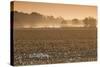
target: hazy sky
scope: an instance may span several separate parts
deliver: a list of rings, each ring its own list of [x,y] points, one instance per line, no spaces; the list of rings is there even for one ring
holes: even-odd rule
[[[82,19],[89,16],[96,18],[97,16],[96,15],[97,11],[97,7],[95,6],[89,6],[75,5],[60,4],[56,4],[42,3],[30,2],[26,2],[16,1],[18,2],[14,2],[14,10],[27,13],[36,12],[38,12],[44,15],[52,16],[57,17],[61,16],[65,19],[71,19],[75,18]]]

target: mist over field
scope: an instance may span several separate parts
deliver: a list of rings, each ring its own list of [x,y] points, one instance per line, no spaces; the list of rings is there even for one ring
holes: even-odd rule
[[[95,19],[91,17],[86,18],[82,20],[74,19],[70,20],[66,20],[61,17],[55,18],[52,16],[45,16],[41,14],[34,12],[30,14],[26,14],[18,12],[14,12],[14,32],[13,30],[14,36],[14,65],[19,65],[36,64],[41,64],[64,63],[75,62],[92,61],[96,61],[97,59],[97,38],[96,34],[97,30],[96,25],[96,19]]]
[[[60,16],[61,17],[56,17],[56,18],[52,16],[46,16],[36,12],[32,12],[31,14],[25,13],[15,11],[11,13],[14,13],[14,20],[15,24],[14,22],[14,28],[56,28],[71,27],[85,27],[87,25],[91,27],[96,27],[96,19],[92,17],[87,17],[83,19],[81,19],[73,18],[72,20],[66,19],[64,19],[64,18]]]

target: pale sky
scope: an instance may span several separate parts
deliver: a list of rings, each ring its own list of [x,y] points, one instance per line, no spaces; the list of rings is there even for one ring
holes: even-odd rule
[[[61,4],[57,4],[43,3],[30,2],[26,2],[18,1],[16,2],[14,2],[14,10],[17,11],[23,12],[26,13],[37,12],[44,15],[58,17],[60,16],[64,18],[65,19],[74,19],[72,18],[84,19],[86,17],[90,16],[96,18],[97,16],[97,7],[95,6],[89,6],[83,5],[85,6],[81,5],[75,5]]]

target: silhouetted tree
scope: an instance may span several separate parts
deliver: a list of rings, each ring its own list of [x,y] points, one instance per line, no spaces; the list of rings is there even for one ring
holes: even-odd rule
[[[67,21],[66,20],[62,20],[61,24],[67,24]]]
[[[64,19],[60,16],[56,18],[56,23],[61,24],[62,24],[62,22]]]
[[[87,18],[83,19],[83,21],[85,25],[85,27],[96,27],[96,19],[91,17],[85,17]]]
[[[72,23],[75,24],[79,24],[79,20],[75,18],[76,19],[72,19]]]

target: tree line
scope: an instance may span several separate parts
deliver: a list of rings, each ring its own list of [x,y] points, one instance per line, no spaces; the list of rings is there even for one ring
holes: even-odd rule
[[[53,16],[45,16],[41,14],[36,12],[32,12],[31,14],[24,13],[16,11],[12,11],[12,13],[14,16],[14,22],[15,26],[18,25],[29,24],[35,26],[33,25],[42,24],[51,24],[55,25],[59,24],[57,25],[62,24],[67,24],[68,20],[67,20],[62,17],[61,16],[56,18]],[[96,18],[90,17],[85,17],[85,18],[81,20],[83,23],[85,28],[86,27],[96,27],[97,22]],[[75,18],[70,21],[74,24],[79,24],[80,23],[80,19]]]

